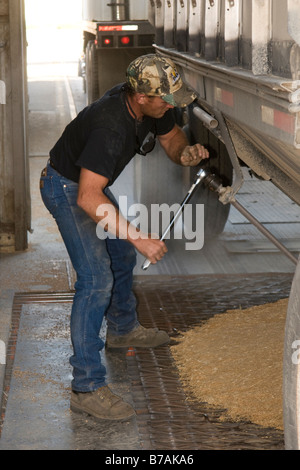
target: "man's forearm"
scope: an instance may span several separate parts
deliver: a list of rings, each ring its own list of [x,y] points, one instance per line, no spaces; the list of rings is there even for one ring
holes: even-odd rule
[[[145,234],[123,217],[119,211],[105,194],[104,189],[108,183],[108,178],[83,168],[81,170],[77,200],[77,204],[97,224],[95,230],[99,238],[106,238],[108,232],[114,237],[123,239],[129,242],[143,255],[153,263],[155,263],[162,258],[167,251],[165,243],[157,238],[159,237],[151,234]]]
[[[189,144],[188,140],[185,133],[177,126],[174,128],[174,132],[172,132],[171,138],[165,139],[163,135],[159,140],[167,155],[174,163],[181,165],[181,156],[183,151]]]
[[[167,250],[165,243],[161,241],[155,236],[151,234],[147,234],[142,232],[128,221],[123,216],[118,210],[104,194],[84,201],[80,200],[80,206],[97,224],[96,232],[98,237],[101,239],[106,238],[106,232],[107,232],[114,237],[127,240],[142,254],[154,264],[163,257]]]
[[[185,166],[195,166],[199,164],[201,160],[209,158],[209,152],[202,145],[198,143],[194,145],[190,146],[186,135],[182,129],[175,125],[172,131],[165,135],[159,137],[159,140],[163,148],[170,159],[174,162],[180,165]]]

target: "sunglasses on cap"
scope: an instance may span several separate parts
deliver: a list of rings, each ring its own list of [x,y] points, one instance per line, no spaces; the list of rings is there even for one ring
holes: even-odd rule
[[[153,132],[149,132],[148,134],[142,143],[141,145],[140,143],[137,131],[137,125],[136,128],[136,145],[135,152],[140,155],[145,156],[153,150],[155,146],[156,142],[156,136]]]
[[[135,132],[136,142],[135,153],[145,156],[153,150],[155,146],[156,140],[156,133],[154,133],[150,131],[142,143],[143,144],[140,143],[138,135],[138,123],[136,115],[132,108],[128,99],[126,95],[125,96],[125,100],[127,104],[135,119]],[[122,91],[126,91],[126,87],[122,87]]]

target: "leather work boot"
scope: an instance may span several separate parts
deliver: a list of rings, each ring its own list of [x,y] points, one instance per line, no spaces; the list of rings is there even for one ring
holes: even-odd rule
[[[145,328],[140,325],[139,326],[126,335],[118,336],[107,334],[106,343],[107,347],[112,348],[130,347],[153,348],[169,343],[170,339],[168,335],[165,331],[159,330],[156,328]]]
[[[135,414],[135,412],[131,405],[123,401],[120,397],[116,395],[106,386],[104,386],[92,392],[84,392],[84,393],[72,391],[71,396],[70,409],[75,412],[84,412],[99,419],[108,420],[124,420],[129,418]]]

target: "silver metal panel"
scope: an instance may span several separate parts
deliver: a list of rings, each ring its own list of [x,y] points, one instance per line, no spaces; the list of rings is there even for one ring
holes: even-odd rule
[[[129,4],[130,6],[130,20],[147,20],[149,11],[148,10],[148,0],[130,0]]]
[[[148,18],[149,22],[153,25],[155,25],[155,0],[148,0]]]
[[[151,5],[156,4],[156,25],[160,39],[159,44],[164,44],[165,47],[174,47],[172,33],[175,27],[176,42],[175,47],[181,51],[188,51],[195,55],[199,55],[209,61],[217,60],[231,66],[241,65],[245,68],[252,70],[255,75],[270,74],[279,75],[283,77],[293,76],[296,80],[299,75],[296,69],[300,56],[300,51],[296,45],[300,45],[300,0],[172,0],[151,0]],[[164,27],[165,29],[164,38],[159,31]],[[175,14],[175,26],[173,24]]]
[[[208,60],[216,60],[217,56],[217,51],[218,37],[220,29],[220,0],[206,0],[205,5],[206,8],[205,13],[205,58]]]
[[[224,11],[225,19],[224,31],[225,53],[225,63],[230,66],[237,65],[239,62],[239,47],[240,25],[240,14],[241,4],[240,0],[225,0],[225,13]]]
[[[269,64],[268,47],[271,36],[271,0],[252,0],[252,70],[255,75],[267,74],[269,71]]]
[[[168,1],[164,2],[164,43],[166,47],[174,47],[175,31],[176,25],[175,27],[176,2],[172,1]]]
[[[203,0],[190,0],[189,16],[188,45],[188,50],[196,54],[200,55],[201,51],[201,40],[204,33],[205,4]]]
[[[178,50],[183,51],[187,51],[187,36],[188,20],[189,0],[177,0],[176,29],[176,45]]]
[[[299,34],[300,22],[300,0],[192,0],[189,4],[188,51],[178,48],[156,47],[159,51],[173,59],[182,68],[186,80],[200,95],[200,102],[206,110],[210,109],[211,114],[217,111],[222,113],[229,122],[237,126],[242,137],[259,151],[262,157],[259,167],[264,168],[263,173],[280,175],[276,182],[282,190],[299,202],[299,190],[295,189],[299,180],[300,148],[300,38]],[[184,2],[176,1],[182,12]],[[291,184],[294,189],[290,191]],[[251,155],[250,164],[253,160]]]
[[[1,80],[0,81],[0,104],[6,104],[6,89],[5,82]]]
[[[162,1],[160,0],[155,0],[156,7],[155,12],[155,20],[156,36],[155,40],[157,44],[163,44],[164,42],[164,6]]]
[[[272,37],[273,41],[286,41],[289,35],[288,32],[288,17],[287,4],[287,0],[284,1],[280,0],[272,0]]]
[[[298,146],[295,141],[296,136],[291,133],[281,130],[267,122],[263,122],[263,106],[280,110],[284,113],[289,113],[289,102],[290,94],[280,87],[280,81],[268,77],[255,77],[250,71],[241,73],[241,69],[234,69],[216,64],[210,64],[200,59],[188,59],[187,65],[187,56],[180,60],[180,54],[173,53],[172,57],[176,63],[183,67],[185,78],[201,95],[206,103],[219,110],[229,119],[241,125],[248,136],[251,128],[254,136],[260,136],[259,144],[262,149],[279,168],[295,181],[299,180],[299,167],[300,163]],[[256,93],[259,88],[260,93]]]
[[[245,0],[247,1],[242,0],[241,22],[241,33],[242,37],[245,41],[245,39],[251,40],[251,35],[252,15],[252,1],[250,0]]]
[[[287,1],[288,11],[288,31],[291,37],[295,40],[298,45],[300,45],[300,0],[289,0]]]

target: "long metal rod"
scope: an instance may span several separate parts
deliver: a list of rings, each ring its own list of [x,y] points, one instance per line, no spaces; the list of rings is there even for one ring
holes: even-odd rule
[[[180,206],[171,220],[169,224],[163,233],[160,239],[160,241],[164,241],[167,236],[173,228],[177,220],[182,213],[186,204],[191,198],[194,192],[200,183],[206,178],[207,174],[206,170],[200,169],[197,174],[195,179],[193,183],[185,197]],[[143,263],[142,268],[143,270],[147,270],[151,263],[147,258]]]
[[[177,219],[184,209],[184,207],[190,199],[198,185],[202,182],[206,180],[206,184],[210,190],[215,191],[220,194],[223,187],[220,180],[217,177],[202,169],[200,169],[196,176],[195,180],[181,204],[180,207],[171,220],[168,226],[159,240],[163,241],[174,226]],[[298,259],[270,232],[249,212],[238,202],[233,197],[229,202],[267,238],[297,266]],[[147,258],[142,265],[142,269],[145,270],[152,264]]]
[[[297,265],[298,259],[275,237],[263,226],[261,222],[260,222],[239,203],[238,203],[234,197],[229,197],[226,203],[230,203],[245,217],[266,237],[281,251],[295,264]],[[225,189],[222,185],[221,179],[217,175],[213,174],[208,174],[206,181],[206,185],[209,189],[218,193],[220,197],[224,199],[224,195],[223,190]],[[232,189],[229,187],[228,190]],[[220,202],[224,203],[223,201]]]
[[[297,265],[298,261],[298,259],[275,237],[251,214],[239,203],[235,200],[230,202],[232,203],[231,204],[243,215],[264,235],[280,250],[295,264]]]

